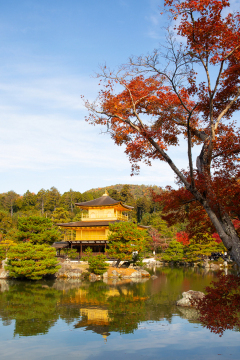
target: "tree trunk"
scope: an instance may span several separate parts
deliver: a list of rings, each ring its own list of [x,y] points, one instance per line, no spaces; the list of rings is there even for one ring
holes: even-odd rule
[[[202,204],[208,215],[211,221],[225,246],[230,253],[234,260],[240,268],[240,240],[238,235],[236,231],[228,214],[224,213],[223,219],[219,219],[219,218],[206,202],[205,204],[205,202]]]
[[[115,265],[116,268],[118,268],[121,261],[121,259],[118,259]]]

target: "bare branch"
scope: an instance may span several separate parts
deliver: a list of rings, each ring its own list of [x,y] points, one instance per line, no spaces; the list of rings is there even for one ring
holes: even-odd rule
[[[239,87],[236,95],[235,96],[225,108],[220,114],[217,119],[215,125],[215,131],[217,128],[219,123],[222,118],[232,106],[237,100],[240,95],[240,87]]]

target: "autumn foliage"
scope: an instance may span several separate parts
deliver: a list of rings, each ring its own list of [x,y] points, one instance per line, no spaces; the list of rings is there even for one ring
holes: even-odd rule
[[[179,189],[170,191],[170,199],[165,201],[171,207],[173,218],[168,220],[173,221],[178,217],[189,220],[189,227],[186,231],[190,237],[199,232],[217,233],[240,266],[240,244],[239,237],[232,220],[239,219],[240,169],[239,164],[240,142],[240,133],[237,124],[231,119],[234,113],[240,109],[240,86],[239,82],[240,70],[240,16],[239,12],[225,14],[230,4],[225,0],[205,0],[191,1],[165,0],[165,10],[175,25],[175,34],[169,28],[166,37],[165,52],[163,47],[146,56],[133,57],[115,72],[103,67],[99,76],[102,89],[95,103],[84,102],[89,112],[88,121],[95,125],[103,125],[117,145],[123,145],[132,165],[132,173],[139,173],[139,161],[150,165],[154,160],[167,162],[177,177]],[[168,153],[169,147],[181,145],[184,138],[187,146],[186,156],[189,166],[183,171]],[[201,145],[201,150],[194,167],[192,148],[197,145]],[[176,41],[174,35],[182,36],[183,42]],[[122,86],[122,91],[115,91]]]
[[[236,276],[232,275],[226,275],[219,273],[217,281],[212,282],[210,286],[206,288],[206,296],[202,299],[197,301],[197,308],[200,313],[200,320],[204,326],[211,330],[210,331],[218,334],[222,337],[223,332],[228,329],[233,329],[240,326],[240,319],[239,315],[240,311],[240,278]]]
[[[182,243],[182,245],[189,245],[189,237],[187,233],[183,231],[181,232],[176,233],[176,238],[178,242]]]

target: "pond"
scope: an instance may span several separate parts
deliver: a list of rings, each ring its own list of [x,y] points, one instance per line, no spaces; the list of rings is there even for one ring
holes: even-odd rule
[[[63,360],[80,359],[102,360],[115,359],[133,360],[138,359],[239,359],[240,349],[240,332],[227,330],[222,337],[210,332],[199,323],[195,309],[179,308],[174,303],[180,298],[183,291],[192,290],[202,291],[216,276],[213,272],[194,268],[162,268],[154,270],[157,278],[145,279],[139,282],[126,281],[90,282],[85,282],[70,280],[64,280],[33,282],[13,281],[0,280],[1,287],[0,296],[0,348],[1,360],[10,359],[18,360],[53,359]]]

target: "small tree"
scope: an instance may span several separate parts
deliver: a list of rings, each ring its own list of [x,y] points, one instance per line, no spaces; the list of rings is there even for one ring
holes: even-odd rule
[[[209,241],[197,242],[195,236],[194,238],[190,240],[190,243],[186,251],[186,256],[188,261],[191,262],[201,261],[205,259],[211,255],[211,253],[220,251],[219,250],[219,245],[210,237],[206,234],[205,235],[205,239],[209,239]]]
[[[9,272],[9,277],[20,278],[26,277],[25,278],[33,280],[40,280],[43,276],[56,273],[61,266],[57,266],[58,261],[55,257],[55,249],[51,247],[43,245],[34,245],[30,243],[21,243],[14,246],[12,246],[8,252],[8,264],[6,268]]]
[[[109,256],[118,259],[116,266],[118,266],[121,260],[126,260],[130,261],[133,260],[133,252],[138,253],[138,258],[135,257],[135,261],[140,258],[142,253],[145,251],[147,243],[146,239],[148,235],[147,234],[146,230],[138,229],[137,225],[133,223],[127,222],[123,222],[119,223],[109,224],[110,233],[111,232],[108,238],[109,242],[109,249],[106,251]]]
[[[88,261],[89,267],[89,271],[95,274],[100,275],[104,273],[108,267],[109,265],[105,262],[107,261],[107,257],[103,254],[95,255],[92,254],[92,249],[88,247],[85,252],[83,257],[82,258],[83,261]]]
[[[77,257],[78,253],[77,254],[77,249],[71,249],[65,248],[67,249],[63,249],[63,250],[65,254],[66,255],[71,259],[75,259]]]
[[[167,250],[166,249],[168,246],[167,242],[166,244],[166,239],[155,229],[154,228],[150,228],[150,229],[148,232],[151,238],[150,244],[151,248],[156,252],[160,247],[161,251]]]
[[[167,261],[172,261],[176,262],[178,261],[182,261],[184,257],[184,247],[182,244],[175,240],[174,240],[172,241],[171,241],[168,247],[164,253],[162,257],[162,260]]]

